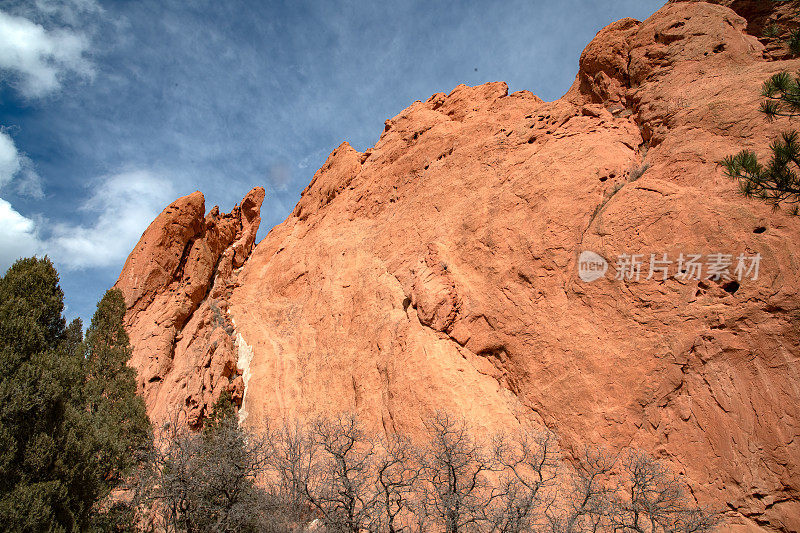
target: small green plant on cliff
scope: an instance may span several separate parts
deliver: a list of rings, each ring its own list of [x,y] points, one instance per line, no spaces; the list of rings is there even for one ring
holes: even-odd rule
[[[790,30],[787,41],[790,53],[795,56],[800,55],[800,28]],[[782,32],[782,30],[778,24],[772,23],[764,29],[764,37],[771,38],[778,37]],[[795,9],[794,16],[795,20],[800,14],[800,1],[796,0],[773,0],[774,3],[786,4]]]
[[[780,29],[777,25],[773,23],[766,27],[764,29],[762,33],[762,37],[767,38],[773,38],[777,37],[780,33]]]
[[[788,45],[791,53],[795,56],[800,55],[800,29],[796,29],[791,32],[788,39]]]

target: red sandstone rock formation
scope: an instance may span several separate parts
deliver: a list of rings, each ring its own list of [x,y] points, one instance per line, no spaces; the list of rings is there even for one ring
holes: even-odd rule
[[[148,228],[127,260],[116,285],[125,295],[127,304],[126,325],[134,348],[131,363],[139,372],[139,389],[146,401],[151,417],[157,420],[163,418],[171,408],[185,407],[190,425],[197,426],[224,389],[229,389],[235,398],[241,399],[244,389],[241,373],[236,367],[237,359],[231,323],[227,316],[227,299],[236,282],[237,272],[251,253],[260,221],[260,208],[265,193],[261,187],[252,190],[230,214],[220,214],[216,205],[206,216],[203,193],[197,192],[177,200],[165,209]]]
[[[768,124],[758,112],[760,86],[773,72],[800,70],[800,60],[782,60],[749,32],[747,15],[757,27],[776,15],[739,0],[720,5],[702,2],[671,2],[644,22],[624,18],[602,30],[583,52],[575,84],[560,101],[544,102],[526,90],[509,94],[503,82],[456,89],[415,103],[388,121],[378,144],[361,154],[343,142],[315,175],[292,214],[257,245],[248,259],[263,191],[255,190],[232,215],[204,214],[200,193],[178,200],[154,221],[129,259],[118,283],[129,301],[128,322],[140,383],[152,415],[158,419],[169,405],[190,405],[196,424],[222,386],[245,396],[241,412],[254,425],[263,417],[352,409],[377,429],[416,431],[430,409],[443,408],[465,414],[480,428],[492,430],[530,420],[558,432],[567,451],[584,443],[640,447],[666,460],[690,481],[695,498],[729,510],[731,530],[800,531],[800,276],[800,220],[741,197],[715,162],[745,147],[767,157],[769,141],[790,125],[784,119]],[[737,284],[715,279],[681,279],[673,265],[668,279],[615,280],[618,254],[709,254],[761,254],[760,276]],[[592,250],[611,261],[607,276],[588,284],[577,276],[577,258],[582,250]]]

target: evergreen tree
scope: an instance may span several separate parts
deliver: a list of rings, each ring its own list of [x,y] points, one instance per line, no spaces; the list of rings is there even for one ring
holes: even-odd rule
[[[7,531],[77,531],[86,520],[99,494],[100,465],[97,459],[98,446],[93,434],[92,424],[83,406],[81,386],[84,380],[80,347],[81,339],[79,321],[66,328],[63,316],[63,294],[58,284],[58,276],[49,258],[18,260],[0,280],[0,521]]]
[[[111,291],[102,299],[84,343],[80,319],[66,326],[63,316],[63,294],[58,283],[58,274],[49,259],[30,258],[17,261],[0,280],[0,522],[4,531],[47,532],[87,531],[94,520],[99,502],[115,487],[133,464],[135,450],[149,439],[149,425],[141,398],[136,397],[133,371],[126,366],[131,351],[122,324],[125,307],[119,291]]]
[[[101,482],[101,497],[105,496],[122,482],[135,466],[143,460],[147,447],[152,444],[152,432],[143,399],[136,394],[136,373],[127,364],[131,354],[128,335],[124,329],[123,323],[126,307],[123,294],[119,289],[109,289],[98,304],[83,344],[83,355],[86,378],[84,389],[86,408],[92,419],[94,435],[100,445],[100,461],[103,466]],[[121,500],[92,516],[92,529],[96,531],[129,531],[134,525],[135,509]]]
[[[126,309],[123,293],[118,289],[109,289],[99,303],[86,334],[86,352],[85,356],[86,378],[85,392],[88,409],[92,416],[98,439],[102,442],[103,463],[105,467],[106,490],[111,489],[110,485],[120,481],[133,467],[143,448],[151,439],[151,428],[143,399],[136,394],[135,370],[126,365],[131,355],[128,335],[122,326]]]
[[[738,180],[740,191],[744,196],[762,199],[776,208],[782,204],[792,204],[792,213],[797,214],[800,204],[800,137],[797,131],[790,131],[783,134],[771,144],[772,157],[766,165],[762,165],[753,151],[745,150],[733,156],[726,157],[722,162],[728,176]],[[776,74],[765,82],[762,91],[765,100],[761,106],[761,110],[770,121],[778,117],[795,117],[800,115],[800,77],[793,77],[784,72]]]

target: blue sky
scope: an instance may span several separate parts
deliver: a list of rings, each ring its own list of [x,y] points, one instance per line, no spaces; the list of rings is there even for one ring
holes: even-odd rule
[[[383,122],[414,102],[464,83],[474,85],[491,81],[506,81],[511,91],[526,89],[549,101],[560,97],[573,82],[581,50],[604,25],[626,16],[645,19],[664,3],[660,0],[588,1],[584,0],[348,2],[187,1],[0,0],[0,268],[3,272],[18,256],[48,254],[57,263],[66,295],[68,316],[89,319],[101,294],[115,282],[126,257],[149,222],[173,199],[198,189],[205,193],[207,210],[217,204],[226,212],[256,184],[267,188],[259,238],[288,215],[317,168],[337,145],[346,140],[360,151],[374,144],[383,130]]]

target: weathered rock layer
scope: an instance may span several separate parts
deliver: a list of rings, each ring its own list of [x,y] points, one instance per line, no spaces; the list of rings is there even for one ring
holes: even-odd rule
[[[196,427],[225,388],[241,403],[245,385],[237,367],[237,354],[232,325],[227,315],[228,295],[236,284],[237,272],[251,253],[260,221],[260,207],[265,194],[263,188],[254,188],[230,214],[220,214],[216,206],[205,216],[204,198],[200,191],[179,199],[165,209],[148,228],[127,260],[116,285],[125,295],[127,304],[126,325],[134,349],[130,364],[138,370],[139,390],[145,398],[151,417],[158,420],[179,409],[185,410],[190,425]]]
[[[362,154],[343,142],[315,175],[292,214],[250,252],[263,191],[253,191],[232,215],[204,214],[199,192],[177,201],[155,221],[129,259],[118,283],[129,301],[128,324],[141,386],[152,415],[163,416],[167,405],[189,405],[196,424],[222,386],[243,394],[249,424],[270,417],[352,409],[376,429],[418,431],[423,417],[436,407],[463,413],[480,428],[495,429],[531,420],[557,432],[566,451],[586,443],[641,447],[667,460],[690,481],[696,499],[729,509],[732,528],[800,531],[800,277],[800,221],[758,202],[742,199],[716,162],[747,147],[766,157],[770,140],[790,125],[784,119],[768,124],[758,112],[760,86],[773,72],[800,70],[799,60],[782,60],[748,31],[748,21],[726,5],[675,1],[642,22],[626,18],[603,29],[583,52],[575,84],[561,100],[546,103],[526,90],[510,94],[503,82],[456,89],[415,103],[390,120],[376,145]],[[761,257],[759,275],[736,280],[683,276],[673,263],[667,277],[646,275],[651,256],[715,253]],[[608,275],[588,284],[578,277],[578,255],[588,249],[610,261]],[[640,279],[616,279],[619,254],[641,254],[645,261]],[[248,392],[237,376],[234,349],[239,349]],[[752,2],[727,2],[744,16]]]

